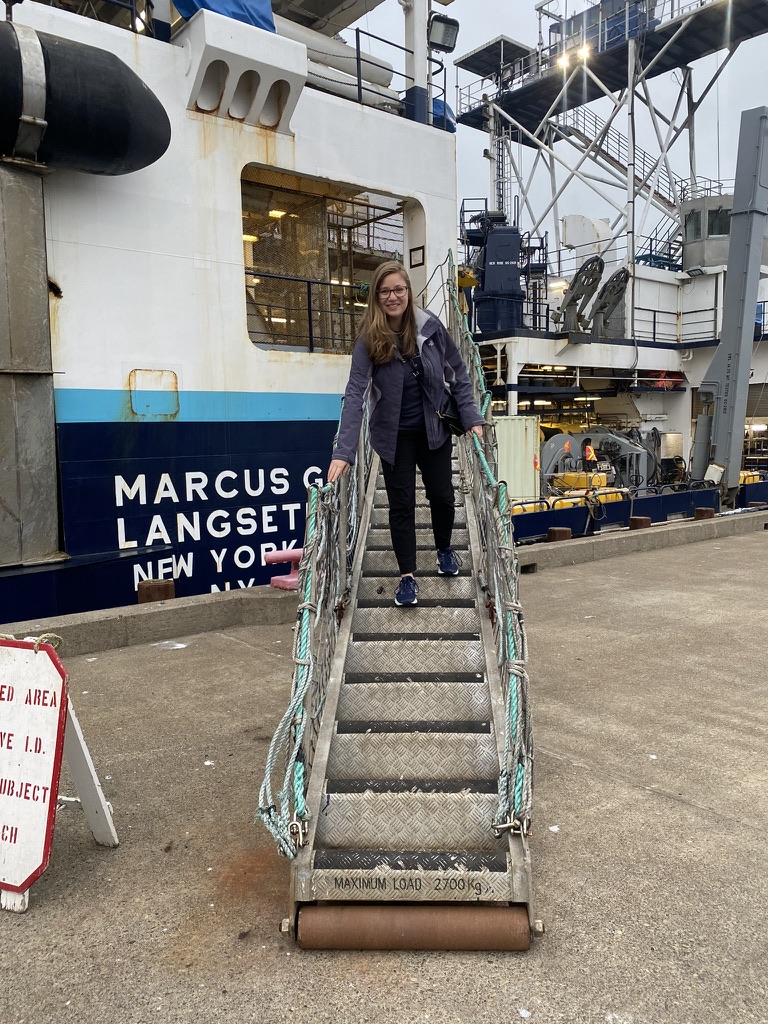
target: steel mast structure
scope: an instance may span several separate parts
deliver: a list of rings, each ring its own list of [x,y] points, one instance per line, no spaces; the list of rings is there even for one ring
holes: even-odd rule
[[[639,259],[675,262],[681,250],[681,201],[709,191],[722,191],[720,183],[696,176],[695,116],[743,41],[768,31],[768,1],[759,0],[604,0],[572,15],[557,13],[557,0],[539,2],[539,38],[535,47],[501,36],[457,61],[457,66],[481,78],[459,94],[459,122],[488,132],[493,202],[508,215],[513,214],[513,184],[519,188],[523,210],[533,236],[553,221],[554,253],[562,250],[559,201],[573,181],[589,187],[610,210],[610,233],[603,250],[626,238],[626,262],[630,267]],[[650,94],[650,80],[677,70],[681,72],[670,113],[663,112]],[[695,97],[691,63],[725,49],[725,55]],[[637,144],[637,122],[643,110],[659,149],[653,156]],[[684,178],[673,172],[670,151],[687,132],[687,170]],[[550,181],[550,198],[539,211],[530,198],[533,182],[543,171]],[[536,158],[526,174],[516,150],[520,145],[533,150]],[[610,104],[607,116],[601,120],[587,105],[601,98]],[[627,293],[627,331],[631,334],[634,324],[630,287]],[[573,152],[567,159],[558,143],[568,142]],[[638,240],[653,231],[653,239],[641,245]]]

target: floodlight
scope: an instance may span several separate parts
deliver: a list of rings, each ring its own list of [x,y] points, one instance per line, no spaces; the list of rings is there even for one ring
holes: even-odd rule
[[[429,19],[427,39],[429,48],[435,50],[446,53],[451,53],[455,49],[460,25],[457,20],[434,12]]]

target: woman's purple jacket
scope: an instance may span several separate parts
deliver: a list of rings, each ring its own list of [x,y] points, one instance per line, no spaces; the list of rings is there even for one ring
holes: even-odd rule
[[[354,464],[366,402],[370,404],[370,436],[372,447],[385,462],[394,463],[402,397],[402,373],[411,371],[397,359],[382,365],[374,365],[370,360],[365,339],[361,337],[357,341],[353,351],[350,375],[346,389],[337,443],[332,457]],[[422,363],[422,379],[426,393],[423,402],[428,443],[431,450],[440,447],[450,435],[435,411],[441,405],[445,382],[456,399],[463,427],[467,430],[485,422],[474,401],[473,389],[463,360],[452,338],[437,316],[426,310],[416,307],[417,343]]]

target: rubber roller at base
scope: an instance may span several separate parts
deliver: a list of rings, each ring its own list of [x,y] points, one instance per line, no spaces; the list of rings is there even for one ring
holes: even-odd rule
[[[301,949],[408,950],[491,951],[520,951],[529,949],[531,936],[528,912],[524,906],[497,907],[466,905],[323,904],[302,906],[298,916],[297,941]]]

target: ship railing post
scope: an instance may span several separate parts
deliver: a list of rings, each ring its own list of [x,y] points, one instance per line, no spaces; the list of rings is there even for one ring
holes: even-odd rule
[[[357,85],[358,103],[363,104],[362,81],[362,64],[360,40],[360,28],[355,28],[356,46],[356,59],[357,81]]]
[[[308,327],[308,349],[310,353],[314,352],[314,341],[312,309],[312,282],[307,280],[306,284],[307,290],[307,305]]]

